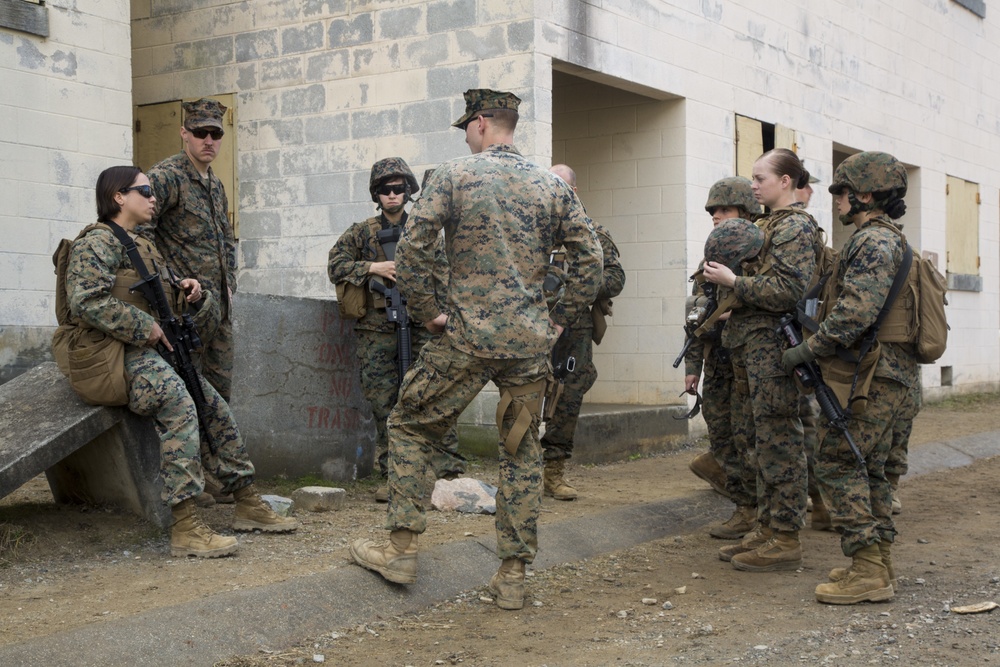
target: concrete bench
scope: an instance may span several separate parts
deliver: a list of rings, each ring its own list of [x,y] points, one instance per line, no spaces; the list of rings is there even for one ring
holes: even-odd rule
[[[159,478],[160,456],[159,440],[151,420],[137,416],[126,409],[88,406],[74,393],[54,362],[47,362],[0,386],[0,497],[6,496],[44,471],[56,503],[112,504],[136,514],[162,527],[169,526],[169,513],[161,499],[162,484]]]

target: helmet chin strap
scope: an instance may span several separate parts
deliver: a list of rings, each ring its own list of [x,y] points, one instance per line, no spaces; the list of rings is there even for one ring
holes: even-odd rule
[[[847,196],[851,207],[847,213],[839,215],[840,222],[845,226],[853,224],[855,216],[860,213],[872,210],[874,207],[874,201],[867,203],[863,203],[858,200],[853,190],[848,190]]]

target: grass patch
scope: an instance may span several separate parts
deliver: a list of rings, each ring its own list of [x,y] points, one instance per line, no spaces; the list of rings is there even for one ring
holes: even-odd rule
[[[32,533],[20,525],[7,523],[0,523],[0,567],[6,566],[12,563],[17,557],[19,549],[26,546],[34,541],[35,537]]]
[[[994,392],[976,393],[954,395],[934,404],[935,407],[947,410],[970,412],[979,411],[991,407],[1000,407],[1000,393]]]

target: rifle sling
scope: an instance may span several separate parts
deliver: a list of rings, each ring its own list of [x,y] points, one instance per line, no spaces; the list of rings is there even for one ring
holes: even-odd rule
[[[904,252],[901,263],[895,275],[890,289],[875,321],[869,328],[861,339],[857,354],[853,354],[848,348],[838,345],[836,351],[838,358],[845,362],[855,364],[855,368],[848,403],[848,409],[856,391],[862,361],[875,343],[880,326],[889,312],[908,278],[913,258],[912,248],[903,236]],[[820,324],[805,314],[803,305],[806,299],[802,299],[797,306],[796,318],[803,328],[813,333],[817,332]],[[827,280],[832,276],[828,275],[821,279],[818,285],[805,297],[818,296]]]
[[[124,247],[128,256],[134,267],[141,277],[145,280],[149,278],[150,274],[144,263],[136,245],[134,241],[123,228],[116,223],[108,220],[106,223]]]

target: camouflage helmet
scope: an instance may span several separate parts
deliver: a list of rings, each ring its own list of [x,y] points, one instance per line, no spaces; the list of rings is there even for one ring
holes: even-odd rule
[[[383,159],[373,164],[370,175],[369,190],[373,202],[378,203],[377,187],[384,181],[399,177],[403,178],[408,187],[408,194],[410,198],[420,190],[417,180],[405,161],[399,157],[392,157]]]
[[[829,190],[833,194],[839,194],[848,188],[857,193],[878,193],[895,191],[896,196],[901,198],[905,196],[907,188],[907,176],[905,168],[898,160],[888,153],[867,151],[852,155],[841,162],[836,169]]]
[[[705,210],[711,214],[715,207],[734,207],[741,208],[748,214],[760,213],[760,205],[756,200],[753,194],[751,181],[744,177],[736,176],[721,179],[711,186],[705,206]]]
[[[717,225],[710,234],[705,244],[704,255],[706,262],[714,262],[723,264],[735,272],[739,272],[741,262],[754,257],[760,252],[764,244],[765,234],[758,226],[747,220],[740,218],[733,218],[724,221]]]

